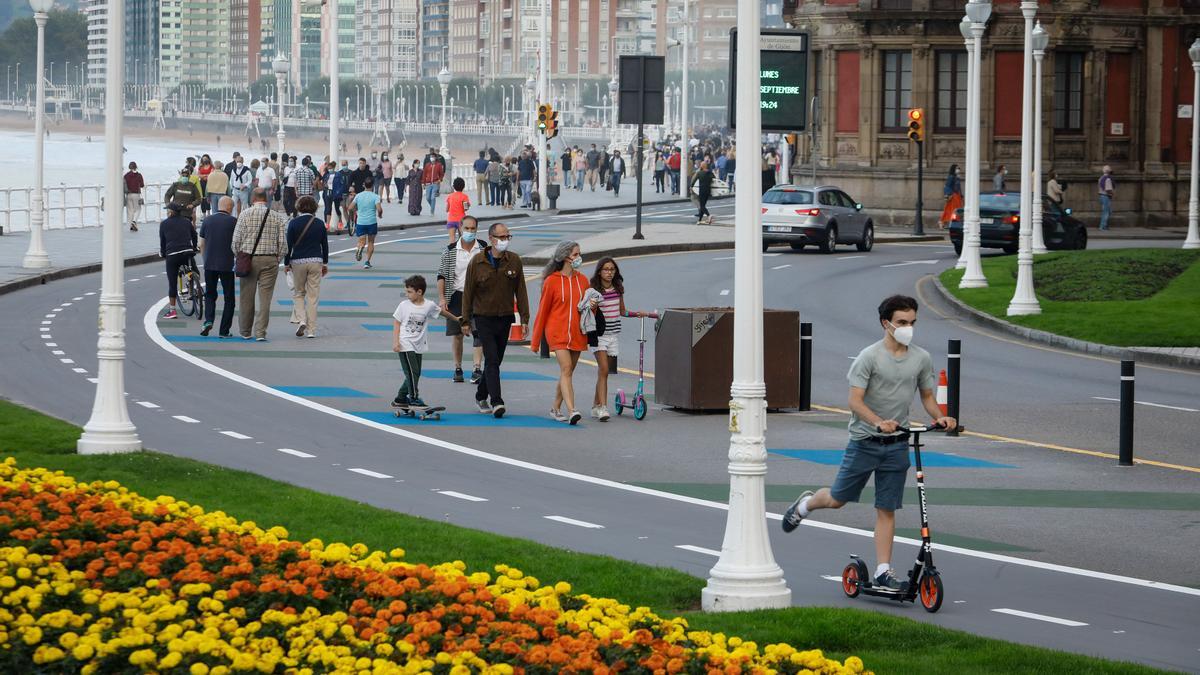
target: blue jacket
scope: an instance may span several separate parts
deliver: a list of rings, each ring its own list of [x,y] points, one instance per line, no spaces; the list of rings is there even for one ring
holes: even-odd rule
[[[349,181],[350,172],[348,168],[343,168],[335,173],[332,182],[332,198],[339,199],[345,196],[348,191],[350,180]]]

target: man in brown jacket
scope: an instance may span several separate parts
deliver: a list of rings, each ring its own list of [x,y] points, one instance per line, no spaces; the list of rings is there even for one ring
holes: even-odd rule
[[[490,226],[488,232],[490,245],[485,245],[481,253],[472,257],[467,266],[463,291],[461,324],[464,335],[471,335],[473,318],[476,335],[482,343],[485,364],[483,375],[477,386],[476,401],[480,413],[502,417],[506,410],[501,393],[500,368],[514,319],[514,302],[522,324],[527,326],[529,322],[529,306],[522,261],[518,255],[508,250],[512,235],[505,224],[497,222]]]

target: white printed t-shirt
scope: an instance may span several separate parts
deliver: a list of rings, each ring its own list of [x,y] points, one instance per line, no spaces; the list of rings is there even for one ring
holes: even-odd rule
[[[420,306],[405,298],[398,306],[393,315],[394,320],[400,323],[400,340],[401,350],[420,353],[428,352],[428,322],[440,314],[440,307],[426,298]]]

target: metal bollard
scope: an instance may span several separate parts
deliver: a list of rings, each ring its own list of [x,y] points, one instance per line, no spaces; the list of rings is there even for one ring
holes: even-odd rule
[[[961,353],[961,341],[957,339],[950,339],[948,343],[947,360],[947,377],[948,381],[947,404],[948,415],[958,421],[958,426],[946,434],[950,436],[958,436],[961,428],[960,405],[960,375]]]
[[[1135,362],[1131,360],[1123,360],[1121,364],[1120,393],[1119,466],[1133,466],[1134,408]]]
[[[812,323],[803,321],[800,325],[800,371],[799,411],[811,411],[811,398],[812,342]]]

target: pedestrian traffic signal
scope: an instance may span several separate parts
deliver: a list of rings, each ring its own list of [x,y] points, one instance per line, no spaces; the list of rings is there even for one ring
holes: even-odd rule
[[[557,123],[558,111],[551,110],[549,117],[546,121],[544,130],[545,138],[549,140],[557,136],[559,132],[559,128]]]
[[[543,103],[538,106],[537,124],[539,131],[545,133],[549,121],[553,112],[551,104]]]
[[[912,141],[919,143],[925,141],[924,118],[924,111],[920,108],[909,109],[908,116],[908,138]]]

